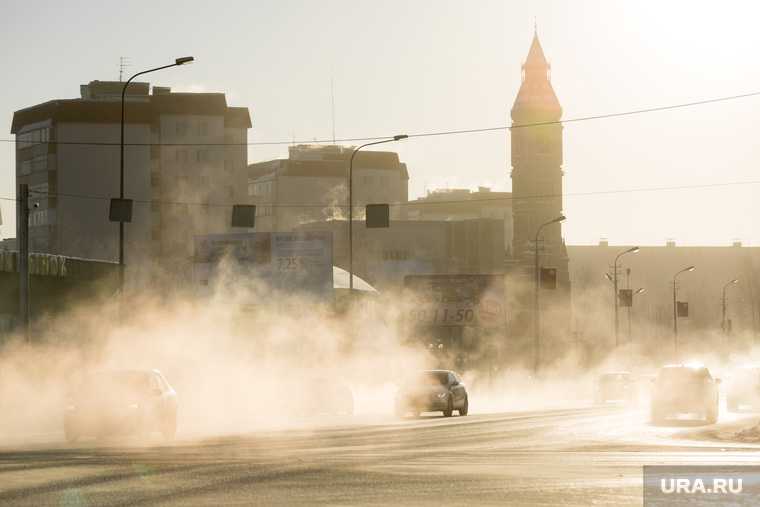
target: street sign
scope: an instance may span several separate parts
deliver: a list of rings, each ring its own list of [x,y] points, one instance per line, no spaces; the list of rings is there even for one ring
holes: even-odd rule
[[[123,222],[127,223],[131,222],[132,218],[133,200],[131,199],[112,198],[110,201],[109,214],[109,220],[112,222]]]
[[[555,290],[557,287],[557,268],[541,268],[540,273],[540,287],[546,289],[551,290]]]
[[[247,228],[255,228],[256,205],[233,205],[232,211],[231,224],[232,227]]]
[[[403,279],[409,300],[407,315],[412,322],[421,325],[494,328],[504,326],[506,321],[505,304],[505,283],[503,275],[408,275]]]
[[[677,308],[677,316],[680,318],[685,318],[689,316],[689,309],[688,302],[684,302],[678,301],[676,306]]]
[[[388,228],[390,223],[389,212],[389,204],[367,204],[365,210],[365,222],[366,228]]]
[[[628,307],[628,308],[632,307],[633,299],[633,293],[632,289],[619,289],[619,306],[622,307]]]

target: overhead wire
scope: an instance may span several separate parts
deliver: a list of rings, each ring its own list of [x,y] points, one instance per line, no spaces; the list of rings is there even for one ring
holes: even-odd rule
[[[630,110],[626,111],[585,116],[566,119],[523,123],[468,129],[446,130],[413,133],[408,134],[408,138],[420,138],[453,135],[460,135],[501,131],[535,127],[557,125],[645,114],[699,106],[760,96],[760,91],[746,93],[681,103]],[[353,137],[334,139],[256,141],[241,143],[143,143],[127,142],[123,146],[138,146],[149,147],[153,146],[182,147],[268,146],[277,145],[310,144],[332,144],[352,142],[362,142],[389,139],[394,135],[387,136]],[[96,141],[48,141],[35,142],[34,144],[63,145],[108,146],[121,146],[120,142]],[[11,143],[23,142],[16,139],[0,139],[0,142]]]

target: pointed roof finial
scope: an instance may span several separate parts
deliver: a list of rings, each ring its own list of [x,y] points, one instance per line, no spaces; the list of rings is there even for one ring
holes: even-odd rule
[[[537,36],[537,18],[538,17],[534,16],[534,35]]]

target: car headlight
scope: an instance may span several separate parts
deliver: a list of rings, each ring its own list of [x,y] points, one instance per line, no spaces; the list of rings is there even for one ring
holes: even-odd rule
[[[445,399],[447,397],[448,393],[442,392],[444,393],[439,393],[436,395],[438,399]]]

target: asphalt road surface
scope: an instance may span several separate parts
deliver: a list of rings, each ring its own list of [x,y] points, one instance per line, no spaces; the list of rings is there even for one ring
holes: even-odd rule
[[[566,506],[613,505],[642,505],[642,464],[754,464],[760,456],[760,445],[723,443],[715,437],[725,425],[750,425],[755,419],[750,416],[723,416],[718,426],[653,427],[646,422],[646,412],[603,407],[475,415],[447,418],[435,416],[398,420],[390,417],[321,419],[312,427],[211,438],[183,436],[168,446],[158,440],[143,442],[125,439],[102,442],[94,440],[71,445],[61,443],[62,435],[0,446],[0,505],[61,506],[224,505],[284,504],[406,505],[477,504]]]

